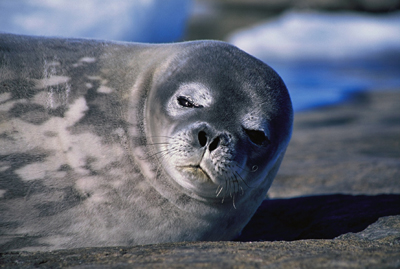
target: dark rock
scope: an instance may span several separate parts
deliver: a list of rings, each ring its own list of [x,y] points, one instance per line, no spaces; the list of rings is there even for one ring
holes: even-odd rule
[[[400,216],[389,216],[381,218],[376,222],[369,226],[361,232],[357,233],[348,233],[336,238],[342,240],[372,240],[385,241],[393,239],[395,243],[400,243]]]
[[[359,232],[365,229],[369,225],[377,221],[379,217],[394,215],[400,215],[400,195],[384,195],[370,196],[362,195],[358,196],[346,195],[327,195],[323,196],[317,196],[303,197],[288,199],[281,199],[265,200],[249,223],[242,232],[241,236],[235,240],[240,241],[288,241],[304,239],[331,239],[350,232]]]

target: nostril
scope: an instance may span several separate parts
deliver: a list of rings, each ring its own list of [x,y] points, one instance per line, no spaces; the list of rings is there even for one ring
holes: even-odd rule
[[[201,146],[202,147],[204,147],[206,145],[207,141],[206,133],[204,131],[200,131],[198,134],[198,139]]]
[[[214,150],[218,147],[220,139],[219,137],[216,137],[209,146],[209,148],[210,152]]]

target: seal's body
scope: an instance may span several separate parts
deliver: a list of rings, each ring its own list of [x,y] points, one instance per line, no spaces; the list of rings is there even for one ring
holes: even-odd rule
[[[125,245],[198,240],[229,240],[237,236],[249,220],[263,199],[278,169],[291,135],[292,107],[285,85],[276,73],[266,65],[236,48],[223,42],[204,41],[157,45],[95,41],[91,40],[31,37],[2,34],[0,38],[0,236],[1,250],[45,250],[80,247]]]

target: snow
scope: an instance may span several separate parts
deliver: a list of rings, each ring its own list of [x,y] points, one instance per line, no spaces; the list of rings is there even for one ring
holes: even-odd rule
[[[179,40],[183,35],[188,17],[189,17],[192,3],[190,0],[115,0],[111,1],[93,0],[1,0],[0,5],[0,31],[3,32],[32,35],[91,38],[143,42],[170,42]]]
[[[292,11],[270,21],[236,32],[230,37],[229,42],[267,63],[279,73],[285,82],[290,92],[295,112],[320,106],[333,104],[347,99],[350,94],[361,91],[372,90],[387,90],[400,89],[400,13],[395,13],[383,15],[368,15],[357,13],[292,12]]]
[[[254,55],[258,55],[262,58],[299,60],[308,59],[343,59],[363,57],[369,54],[375,54],[390,50],[396,50],[400,51],[400,13],[396,13],[388,15],[363,15],[359,13],[327,13],[315,12],[289,12],[272,21],[267,22],[236,33],[231,36],[229,41],[244,50]]]

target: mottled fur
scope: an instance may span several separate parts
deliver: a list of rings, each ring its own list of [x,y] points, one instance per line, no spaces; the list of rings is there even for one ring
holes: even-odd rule
[[[264,64],[225,43],[209,41],[156,45],[21,36],[2,34],[0,38],[0,250],[43,250],[95,246],[127,245],[194,240],[228,240],[237,236],[263,199],[277,171],[290,138],[292,119],[291,105],[285,86],[278,76]],[[185,116],[180,116],[179,107],[168,109],[164,103],[185,79],[205,84],[213,75],[216,79],[206,87],[232,87],[233,95],[242,96],[243,104],[231,103],[228,95],[225,107],[231,114],[240,107],[254,106],[245,96],[253,93],[261,100],[246,117],[243,124],[252,128],[253,116],[269,128],[271,145],[266,153],[259,153],[254,145],[256,160],[246,161],[250,153],[236,147],[249,148],[253,146],[233,129],[218,131],[218,116],[223,123],[226,116],[224,110],[208,119],[199,117],[199,123],[187,122],[188,128],[184,139],[177,139],[169,126],[178,126],[170,120],[174,113],[185,122]],[[221,175],[224,168],[229,175],[216,184],[208,183],[214,194],[188,189],[166,171],[165,166],[185,158],[188,154],[174,154],[175,148],[198,141],[190,136],[202,122],[209,122],[208,131],[215,130],[215,134],[222,134],[218,151],[213,151],[213,163]],[[215,106],[211,103],[224,99],[202,95],[204,108]],[[193,144],[191,151],[200,151]],[[214,94],[219,89],[209,89]],[[170,112],[170,118],[162,115]],[[206,148],[212,142],[208,138]],[[232,143],[227,137],[232,134]],[[231,170],[227,164],[234,164]]]

